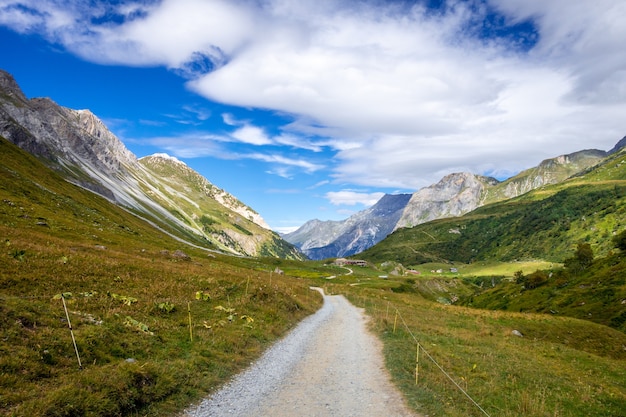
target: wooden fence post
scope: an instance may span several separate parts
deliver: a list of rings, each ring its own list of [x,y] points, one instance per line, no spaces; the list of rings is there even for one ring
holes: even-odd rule
[[[82,370],[82,366],[80,358],[79,353],[74,335],[68,311],[66,306],[65,297],[62,293],[61,297],[66,316],[73,343],[74,348],[77,358],[80,370],[81,368]]]

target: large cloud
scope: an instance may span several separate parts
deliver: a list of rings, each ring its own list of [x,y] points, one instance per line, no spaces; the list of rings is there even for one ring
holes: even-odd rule
[[[189,88],[212,100],[238,106],[268,109],[293,115],[283,141],[268,138],[261,129],[242,125],[232,137],[257,145],[306,143],[309,149],[329,148],[336,152],[334,178],[344,183],[414,189],[427,185],[449,172],[461,170],[506,175],[538,163],[543,158],[590,147],[609,149],[626,131],[626,54],[622,53],[626,33],[626,3],[620,0],[583,1],[507,0],[448,2],[438,11],[405,2],[369,2],[262,0],[169,0],[84,9],[81,2],[27,1],[17,8],[14,1],[0,1],[0,22],[23,32],[41,32],[82,57],[96,62],[168,66],[189,78]]]

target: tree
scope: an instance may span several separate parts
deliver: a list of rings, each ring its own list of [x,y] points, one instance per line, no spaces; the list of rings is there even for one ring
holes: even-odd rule
[[[573,258],[566,259],[564,263],[565,267],[575,272],[578,272],[584,270],[592,264],[594,256],[593,251],[589,243],[578,243],[575,253]]]
[[[575,257],[580,263],[583,268],[584,269],[591,265],[593,261],[594,257],[593,251],[589,243],[578,243],[577,249],[575,253]]]

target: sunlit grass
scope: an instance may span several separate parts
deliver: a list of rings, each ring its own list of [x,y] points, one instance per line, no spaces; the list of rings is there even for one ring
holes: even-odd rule
[[[419,381],[415,383],[416,341],[492,416],[621,416],[626,408],[626,334],[588,321],[538,314],[480,310],[445,304],[475,284],[469,277],[511,276],[518,270],[528,273],[543,267],[541,263],[473,263],[469,265],[440,263],[404,267],[420,270],[420,275],[394,274],[399,265],[344,269],[321,262],[299,262],[268,258],[235,258],[188,247],[92,194],[78,189],[38,165],[33,158],[11,154],[15,149],[2,148],[0,172],[0,414],[15,416],[68,416],[173,415],[216,388],[246,366],[268,346],[321,305],[319,293],[309,290],[309,284],[325,288],[327,293],[344,294],[369,313],[373,329],[384,342],[386,361],[394,380],[413,408],[424,414],[440,416],[477,416],[484,415],[422,354]],[[83,369],[79,369],[61,297],[64,293]],[[604,220],[611,227],[615,219]],[[181,249],[188,257],[176,255]]]
[[[415,384],[416,348],[415,337],[421,345],[458,384],[491,416],[619,416],[626,407],[626,335],[610,328],[585,321],[541,315],[479,310],[433,303],[415,294],[400,294],[351,286],[333,286],[333,291],[347,294],[354,303],[365,307],[372,318],[372,326],[384,342],[386,359],[394,380],[414,408],[424,414],[442,416],[485,416],[422,352],[420,363],[419,383]],[[513,329],[522,332],[523,338],[512,334]],[[394,316],[397,308],[401,318]]]
[[[261,259],[231,257],[186,246],[98,196],[69,184],[28,155],[0,139],[0,295],[0,415],[21,416],[83,416],[172,415],[215,389],[261,354],[264,349],[322,303],[319,294],[310,290],[305,280],[271,272],[275,268],[271,258]],[[60,294],[65,299],[82,366],[80,370]],[[200,291],[207,297],[195,298]]]
[[[137,250],[117,248],[99,249],[66,244],[58,240],[23,240],[19,231],[0,228],[14,246],[26,249],[24,259],[16,260],[6,252],[1,256],[0,323],[4,337],[0,344],[0,390],[2,415],[122,415],[141,410],[142,414],[155,415],[178,409],[213,389],[260,354],[264,348],[319,305],[319,296],[308,289],[308,284],[300,279],[251,270],[220,261],[221,257],[185,248],[190,260],[180,260],[149,245]],[[61,300],[54,296],[65,292],[71,322],[83,367],[79,370]],[[160,302],[175,307],[168,311],[158,308]],[[198,290],[208,296],[197,300]]]

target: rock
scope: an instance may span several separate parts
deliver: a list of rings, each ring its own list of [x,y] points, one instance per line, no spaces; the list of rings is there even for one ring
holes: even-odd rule
[[[184,260],[189,260],[192,258],[181,250],[177,250],[172,253],[172,257]]]
[[[520,331],[516,330],[514,330],[510,333],[513,335],[519,337],[523,337],[523,335]]]

